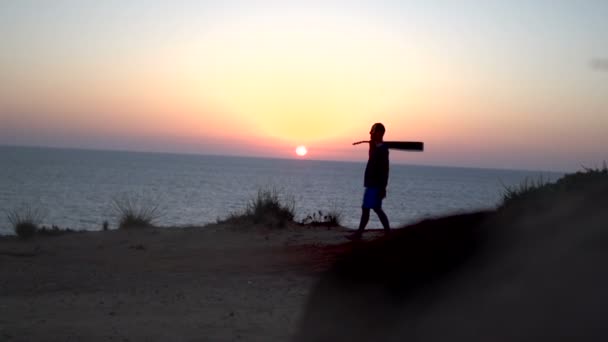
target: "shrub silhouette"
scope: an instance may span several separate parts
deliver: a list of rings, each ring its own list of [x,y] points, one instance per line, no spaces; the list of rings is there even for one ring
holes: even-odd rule
[[[513,206],[533,207],[535,208],[552,206],[556,201],[564,198],[578,196],[591,196],[599,194],[608,189],[608,168],[605,162],[603,168],[586,168],[582,171],[565,175],[556,181],[551,183],[541,178],[536,181],[524,180],[524,182],[518,186],[512,187],[506,187],[503,196],[503,202],[500,208],[506,208]]]
[[[155,200],[147,200],[131,195],[122,195],[124,196],[114,198],[112,201],[112,209],[117,217],[118,219],[118,228],[121,229],[140,228],[153,227],[159,218],[162,217],[162,211],[159,202]]]
[[[300,223],[304,225],[317,226],[336,227],[341,225],[341,220],[342,216],[341,212],[337,211],[330,211],[325,213],[321,210],[312,214],[306,216]]]
[[[225,220],[219,222],[250,222],[256,224],[263,224],[275,227],[285,227],[289,222],[293,222],[295,215],[295,201],[290,197],[281,199],[281,197],[276,189],[270,190],[259,190],[256,197],[248,202],[245,209],[241,212],[233,213]]]
[[[44,214],[42,210],[29,204],[22,204],[22,205],[8,211],[6,216],[13,227],[16,234],[19,238],[25,239],[30,238],[35,235],[44,216]]]

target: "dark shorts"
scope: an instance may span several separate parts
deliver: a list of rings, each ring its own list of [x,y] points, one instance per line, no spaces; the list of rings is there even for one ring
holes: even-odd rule
[[[366,208],[370,209],[377,208],[381,208],[382,206],[382,199],[380,196],[380,189],[375,187],[367,187],[369,188],[365,188],[365,190],[363,198],[362,208]]]

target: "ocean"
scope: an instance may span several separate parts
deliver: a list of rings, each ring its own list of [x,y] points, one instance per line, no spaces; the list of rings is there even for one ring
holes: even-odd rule
[[[14,234],[6,213],[25,207],[34,208],[42,212],[42,225],[81,230],[100,230],[106,220],[112,228],[116,228],[117,219],[112,207],[113,200],[127,197],[145,205],[158,204],[163,214],[158,221],[160,226],[177,227],[209,224],[243,210],[260,190],[276,190],[280,197],[295,202],[296,221],[321,210],[325,213],[331,211],[340,213],[343,226],[356,229],[359,220],[365,162],[341,162],[300,159],[281,159],[196,155],[0,146],[0,235]],[[505,187],[518,185],[526,180],[556,180],[564,174],[550,172],[404,165],[392,163],[387,194],[383,206],[393,228],[435,216],[495,207],[500,204]],[[367,228],[381,228],[380,224],[373,212]]]

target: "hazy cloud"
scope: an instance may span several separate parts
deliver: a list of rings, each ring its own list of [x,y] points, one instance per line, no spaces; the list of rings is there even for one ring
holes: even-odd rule
[[[608,71],[608,58],[593,58],[591,61],[590,66],[591,64],[592,69],[600,71]]]

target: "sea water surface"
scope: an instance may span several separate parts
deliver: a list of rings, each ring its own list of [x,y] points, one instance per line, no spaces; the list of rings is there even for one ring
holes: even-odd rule
[[[159,204],[163,214],[158,221],[159,225],[173,227],[209,224],[243,210],[260,190],[275,190],[285,199],[294,201],[297,221],[320,210],[340,212],[343,226],[357,228],[360,212],[365,162],[344,162],[195,155],[0,146],[0,234],[14,234],[6,213],[25,206],[38,209],[43,212],[43,225],[82,230],[101,230],[104,221],[108,221],[111,228],[116,228],[116,216],[112,206],[113,200],[127,197],[150,204]],[[519,185],[526,180],[555,180],[563,174],[547,172],[402,165],[392,163],[387,197],[383,205],[393,227],[399,227],[428,217],[495,207],[499,204],[506,187]],[[381,228],[380,223],[372,212],[368,228]]]

